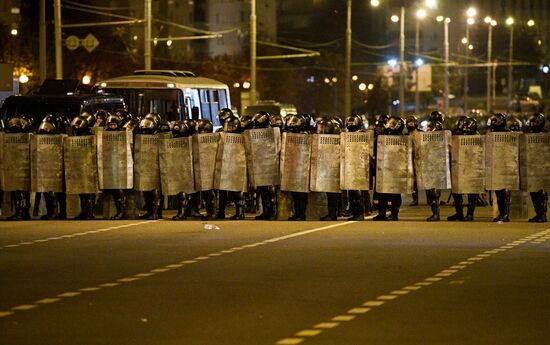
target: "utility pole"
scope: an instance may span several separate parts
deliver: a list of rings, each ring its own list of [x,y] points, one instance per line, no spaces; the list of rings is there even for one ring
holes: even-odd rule
[[[56,79],[63,79],[63,72],[62,49],[62,43],[61,20],[61,0],[54,0],[54,26],[55,48],[56,72]]]
[[[256,69],[256,43],[257,37],[256,14],[256,0],[251,0],[250,28],[250,85],[251,83],[250,92],[250,105],[255,105],[257,101],[257,97],[256,90],[257,92]]]
[[[405,107],[405,69],[406,65],[404,60],[405,58],[405,7],[401,5],[400,22],[400,74],[399,97],[399,116],[403,116]]]
[[[513,75],[512,71],[513,67],[512,65],[513,55],[513,45],[514,27],[513,22],[510,26],[509,48],[508,71],[508,108],[510,111],[512,103],[513,81]]]
[[[352,15],[352,0],[347,0],[347,16],[346,39],[346,63],[345,67],[344,96],[344,116],[349,116],[351,113],[351,54],[352,32],[351,25]]]
[[[449,32],[448,27],[450,22],[450,18],[446,18],[444,24],[444,56],[445,60],[444,77],[444,112],[447,114],[449,110],[449,95],[450,91],[449,82]]]
[[[415,111],[417,115],[419,114],[420,106],[419,82],[419,67],[421,66],[416,65],[415,68],[415,78],[416,82],[415,89]],[[415,55],[418,60],[419,57],[419,51],[420,29],[420,22],[418,17],[416,21],[415,40]]]
[[[486,112],[489,113],[491,109],[491,75],[492,73],[491,69],[492,41],[492,27],[491,23],[489,23],[488,28],[488,44],[487,63],[487,67],[486,90]]]
[[[45,0],[40,0],[40,12],[39,35],[39,66],[40,83],[41,85],[46,78],[47,73],[46,50],[46,7]]]
[[[464,101],[463,99],[464,107],[464,113],[467,113],[468,109],[468,105],[469,83],[469,68],[466,66],[464,69]],[[469,49],[470,41],[469,24],[467,24],[466,29],[466,37],[467,41],[465,55],[465,64],[468,65],[469,63]]]
[[[146,70],[151,70],[151,45],[152,19],[151,0],[144,0],[144,17],[145,21],[144,26],[144,65]]]

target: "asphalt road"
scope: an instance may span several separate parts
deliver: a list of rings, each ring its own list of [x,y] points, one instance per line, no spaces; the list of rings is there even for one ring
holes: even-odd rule
[[[477,223],[423,222],[430,212],[426,207],[404,209],[399,222],[293,222],[225,221],[215,222],[222,230],[205,230],[200,221],[124,221],[0,222],[0,344],[209,344],[509,344],[548,344],[550,337],[550,225],[521,221],[504,224],[492,224],[488,208],[480,209]],[[452,212],[449,207],[442,209],[445,216]]]

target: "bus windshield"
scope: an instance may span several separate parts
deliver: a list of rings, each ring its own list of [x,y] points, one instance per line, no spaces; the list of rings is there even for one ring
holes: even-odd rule
[[[160,114],[162,118],[168,121],[177,121],[187,117],[182,106],[182,100],[183,96],[181,90],[175,89],[154,89],[108,88],[103,91],[106,93],[119,95],[123,97],[130,113],[141,117],[146,114],[152,112]]]

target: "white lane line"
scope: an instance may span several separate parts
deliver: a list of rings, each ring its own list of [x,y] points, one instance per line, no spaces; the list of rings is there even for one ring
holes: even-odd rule
[[[107,227],[109,228],[98,229],[82,232],[51,237],[29,241],[20,242],[16,244],[11,244],[5,245],[0,247],[0,250],[10,248],[15,248],[23,246],[26,246],[34,244],[47,242],[54,241],[62,239],[71,238],[79,236],[83,236],[97,233],[109,231],[131,227],[151,223],[159,221],[157,220],[150,221],[145,221],[117,226]]]
[[[48,303],[42,301],[51,300],[51,303],[59,301],[62,298],[74,297],[86,293],[100,290],[103,288],[115,287],[127,283],[131,283],[135,281],[140,281],[154,275],[166,272],[183,267],[186,265],[196,263],[220,256],[228,255],[238,250],[243,250],[247,248],[251,248],[268,243],[272,243],[325,230],[355,223],[349,221],[312,229],[277,237],[259,242],[250,244],[248,247],[233,248],[197,257],[191,260],[185,260],[153,269],[147,272],[139,273],[132,276],[121,278],[115,281],[101,284],[96,287],[87,287],[78,289],[76,292],[72,291],[58,294],[56,299],[51,298],[47,298],[40,300],[42,305]],[[15,311],[19,311],[31,309],[38,307],[38,305],[24,305],[11,308],[9,312],[1,312],[0,317],[4,317],[13,315]],[[123,227],[133,226],[150,222],[142,222],[124,226]],[[112,227],[107,229],[121,228],[119,227]],[[97,232],[98,230],[93,230]]]
[[[391,301],[416,290],[420,289],[424,286],[428,286],[445,279],[441,277],[448,277],[458,272],[463,269],[468,265],[478,262],[483,259],[499,252],[504,251],[502,248],[501,251],[493,250],[484,252],[452,266],[448,269],[443,270],[436,274],[412,285],[406,286],[399,290],[395,290],[386,295],[378,296],[375,301],[369,301],[362,304],[362,306],[371,307],[378,307],[387,301]],[[349,321],[356,317],[368,312],[371,308],[356,307],[349,310],[344,314],[333,317],[330,321]],[[286,338],[276,342],[277,345],[286,343],[286,341],[295,341],[299,344],[307,339],[303,337],[312,337],[318,335],[309,332],[310,329],[305,329],[296,333],[296,336],[300,336],[303,338]],[[340,322],[323,322],[313,327],[327,330],[337,326]],[[516,241],[517,245],[530,242],[531,240],[524,238]]]

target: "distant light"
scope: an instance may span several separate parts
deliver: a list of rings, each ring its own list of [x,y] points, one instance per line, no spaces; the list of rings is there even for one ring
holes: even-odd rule
[[[166,44],[169,48],[172,44],[174,42],[171,40],[167,40],[166,43]]]
[[[167,86],[169,88],[175,88],[175,84],[173,83],[168,83]]]
[[[491,26],[493,26],[493,27],[497,25],[497,21],[495,20],[491,20],[491,24],[490,22]]]
[[[447,23],[447,24],[451,22],[451,20],[448,16],[446,19],[445,17],[445,23]]]
[[[424,60],[421,58],[417,58],[415,61],[415,65],[418,67],[420,67],[424,64]]]
[[[471,44],[469,44],[468,48],[469,50],[473,50],[474,46]]]
[[[546,65],[545,64],[542,68],[542,72],[545,74],[548,74],[550,71],[550,66]]]
[[[465,37],[464,36],[461,40],[462,44],[467,44],[468,43],[468,39]]]
[[[470,25],[471,25],[475,24],[475,19],[470,17],[467,19],[467,24]]]
[[[338,80],[338,78],[336,77],[332,77],[331,81],[334,83],[336,83]]]
[[[422,9],[418,9],[416,13],[416,17],[419,19],[424,19],[426,16],[427,15],[426,10],[425,10],[421,8]]]
[[[398,100],[393,100],[392,103],[395,107],[396,106],[400,104],[400,101]]]
[[[85,85],[89,85],[91,81],[91,77],[88,75],[84,75],[82,78],[82,83]]]
[[[538,45],[542,45],[542,41],[540,39],[537,41]]]
[[[399,20],[399,16],[395,15],[392,15],[390,19],[391,19],[392,22],[397,23]]]
[[[435,9],[437,6],[437,1],[435,0],[426,0],[425,3],[428,8]]]
[[[107,85],[107,83],[103,82],[99,85],[102,87],[106,87]]]
[[[158,43],[158,39],[156,36],[153,40],[153,44],[156,46]]]
[[[66,95],[67,95],[71,96],[75,94],[72,92],[67,92]]]
[[[235,82],[233,85],[234,88],[239,88],[240,87],[240,83],[239,82]]]
[[[10,30],[11,35],[16,36],[18,35],[18,30],[14,28],[12,30],[11,28],[11,32]]]
[[[367,85],[364,83],[360,83],[358,87],[360,89],[358,90],[365,91],[367,89]]]
[[[487,24],[491,23],[492,19],[490,16],[486,16],[484,19],[484,22]]]
[[[475,8],[471,7],[469,8],[468,9],[466,13],[469,18],[474,17],[477,15],[477,10]]]
[[[246,81],[244,83],[243,81],[243,85],[242,83],[244,89],[249,89],[251,85],[250,82]]]
[[[353,81],[357,81],[358,80],[358,76],[357,75],[353,75],[352,78]]]
[[[373,90],[374,86],[374,84],[370,83],[369,85],[368,83],[367,89],[369,90]]]
[[[422,128],[426,127],[428,123],[428,122],[429,121],[425,120],[421,122],[420,125]]]
[[[371,0],[370,3],[371,6],[374,7],[378,7],[380,3],[380,1],[378,0]]]
[[[529,19],[531,20],[528,20],[527,24],[529,27],[533,27],[535,25],[535,21],[533,19]]]
[[[437,22],[442,22],[444,19],[444,17],[442,16],[437,16],[436,19]]]
[[[508,17],[505,22],[507,26],[508,25],[513,25],[514,23],[514,18],[512,17]]]
[[[395,59],[391,59],[387,61],[388,65],[391,67],[395,67],[397,64],[397,60]]]
[[[134,41],[138,40],[138,36],[136,35],[134,35],[133,38]]]
[[[24,84],[25,82],[26,84],[29,80],[28,76],[25,74],[21,74],[19,77],[19,82]]]
[[[329,82],[330,84],[330,79],[327,77],[324,78],[324,83],[328,84]]]

